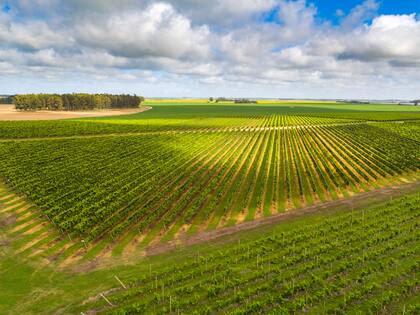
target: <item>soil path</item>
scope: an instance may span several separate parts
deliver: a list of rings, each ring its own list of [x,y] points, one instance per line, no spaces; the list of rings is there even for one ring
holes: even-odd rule
[[[142,112],[151,109],[151,107],[145,106],[141,108],[115,109],[102,110],[84,111],[49,111],[45,110],[37,111],[17,111],[14,107],[14,105],[0,105],[0,120],[44,120],[54,120],[75,118],[94,117],[114,116],[130,114]]]
[[[288,212],[278,214],[257,220],[246,222],[232,226],[211,231],[202,232],[196,235],[179,239],[163,244],[150,247],[146,250],[145,255],[150,256],[161,254],[178,248],[180,244],[183,246],[188,246],[217,239],[229,235],[242,231],[254,229],[266,225],[273,224],[287,220],[304,216],[304,215],[334,210],[356,209],[372,205],[375,203],[388,200],[393,197],[398,197],[408,193],[414,192],[420,190],[420,180],[414,182],[397,186],[392,186],[361,193],[349,198],[330,201],[324,203],[298,209]]]

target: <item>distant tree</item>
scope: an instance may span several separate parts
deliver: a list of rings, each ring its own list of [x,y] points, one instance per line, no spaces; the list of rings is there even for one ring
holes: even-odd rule
[[[209,102],[213,102],[214,101],[213,97],[210,97],[209,100]]]
[[[46,99],[46,109],[53,110],[62,110],[64,107],[62,98],[58,95],[49,95]]]
[[[243,98],[241,99],[236,99],[235,98],[234,103],[240,104],[244,103],[242,104],[254,104],[258,102],[254,100],[245,99]]]

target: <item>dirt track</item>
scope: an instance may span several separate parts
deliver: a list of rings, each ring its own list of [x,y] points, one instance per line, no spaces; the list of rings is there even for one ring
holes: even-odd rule
[[[54,120],[74,118],[92,117],[113,116],[123,115],[137,113],[145,111],[151,109],[151,107],[146,107],[130,109],[113,109],[105,110],[83,111],[46,111],[46,110],[30,112],[25,112],[17,111],[14,107],[14,105],[0,105],[0,120],[11,120],[15,121],[20,120]]]
[[[151,256],[161,254],[178,248],[180,244],[183,246],[188,246],[217,239],[242,231],[251,230],[263,226],[276,223],[290,219],[301,217],[308,214],[320,213],[327,211],[351,209],[356,209],[372,205],[377,202],[385,201],[393,197],[398,197],[404,194],[420,190],[420,181],[416,181],[411,183],[377,189],[372,191],[361,193],[349,198],[331,201],[287,212],[282,213],[261,219],[243,223],[233,226],[206,232],[203,232],[193,236],[180,238],[171,242],[150,247],[146,251],[146,256]]]

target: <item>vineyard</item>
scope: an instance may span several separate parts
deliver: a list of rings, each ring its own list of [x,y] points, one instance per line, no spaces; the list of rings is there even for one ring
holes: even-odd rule
[[[350,196],[356,193],[416,178],[419,167],[419,144],[413,140],[401,138],[391,133],[386,137],[382,136],[384,131],[373,126],[327,119],[272,115],[257,120],[261,124],[257,125],[251,120],[249,125],[236,129],[186,133],[110,136],[64,139],[21,141],[8,141],[1,143],[0,173],[7,183],[28,197],[64,235],[82,238],[89,243],[104,238],[116,242],[117,248],[134,241],[143,247],[160,240],[168,241],[179,236],[231,225],[322,202]]]
[[[104,314],[283,314],[298,313],[321,314],[415,314],[419,313],[418,294],[418,233],[420,161],[419,113],[418,109],[387,105],[366,105],[369,110],[363,111],[361,105],[312,103],[279,105],[181,104],[146,102],[153,109],[133,115],[47,121],[0,121],[0,296],[0,313],[37,314],[41,313]],[[28,278],[37,283],[32,287],[19,288]],[[400,194],[411,192],[410,196],[401,198]]]
[[[156,270],[151,264],[149,270],[136,277],[118,278],[124,286],[119,285],[84,302],[80,308],[84,313],[119,314],[301,314],[418,314],[420,310],[418,298],[420,249],[415,246],[419,240],[418,222],[420,211],[420,200],[418,194],[411,197],[395,200],[384,205],[323,218],[316,223],[296,224],[286,230],[281,226],[273,230],[269,235],[252,240],[241,241],[204,253],[191,251],[181,264],[167,265]]]
[[[151,133],[172,133],[200,131],[202,132],[211,131],[249,130],[261,127],[275,127],[279,128],[283,127],[301,125],[335,124],[355,122],[353,120],[338,118],[327,118],[292,115],[275,116],[278,119],[269,119],[272,115],[259,115],[255,114],[248,116],[224,117],[212,117],[192,118],[190,117],[137,119],[129,118],[124,119],[120,118],[106,119],[87,119],[58,121],[6,121],[0,123],[0,140],[27,138],[46,138],[69,137],[80,137],[92,135],[125,135]]]
[[[415,121],[413,122],[407,122],[387,123],[375,124],[376,127],[379,127],[397,134],[405,138],[416,140],[418,142],[420,142],[420,123],[419,121]]]

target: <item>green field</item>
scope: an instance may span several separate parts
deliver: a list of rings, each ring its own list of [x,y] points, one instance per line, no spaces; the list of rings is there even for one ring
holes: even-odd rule
[[[222,247],[217,250],[189,257],[181,264],[150,272],[129,281],[126,289],[117,286],[106,298],[115,306],[110,307],[104,299],[99,298],[84,305],[83,310],[93,309],[112,314],[156,313],[221,314],[246,314],[255,313],[288,314],[299,312],[312,314],[387,313],[399,313],[414,314],[420,311],[418,292],[420,281],[418,273],[420,253],[418,242],[418,222],[420,211],[420,200],[417,196],[370,209],[324,218],[315,223],[293,225],[286,229],[274,229],[270,235],[253,240]]]
[[[209,310],[213,313],[252,313],[257,308],[276,314],[288,313],[335,314],[418,314],[420,303],[418,296],[419,279],[418,268],[419,255],[418,246],[419,191],[402,198],[389,195],[386,202],[379,202],[374,198],[369,199],[368,203],[379,203],[374,206],[356,205],[352,207],[344,205],[339,207],[250,231],[242,232],[211,242],[178,249],[160,255],[143,258],[126,266],[122,261],[116,261],[114,265],[95,270],[85,269],[58,269],[51,261],[47,266],[24,253],[18,254],[20,238],[15,236],[13,243],[0,247],[0,314],[91,314],[89,310],[99,313],[130,314],[160,314],[164,313],[181,314],[202,314]],[[100,296],[101,292],[112,304],[113,308]],[[127,289],[123,288],[115,276],[123,282]],[[0,231],[0,241],[6,236]]]
[[[417,298],[418,284],[418,194],[377,206],[359,205],[354,212],[321,211],[327,204],[345,205],[361,196],[403,185],[416,185],[420,176],[420,108],[412,106],[311,103],[288,103],[247,105],[196,103],[151,102],[145,104],[150,110],[132,115],[49,121],[0,121],[0,266],[8,272],[0,272],[0,312],[10,309],[12,313],[88,313],[93,310],[122,314],[165,313],[206,314],[251,314],[256,312],[282,314],[307,312],[315,314],[416,313],[419,307]],[[263,220],[268,221],[284,215],[304,213],[309,208],[321,213],[260,229],[239,233],[244,242],[186,247],[186,258],[176,252],[143,259],[151,249],[177,244],[181,246],[190,239],[213,234]],[[130,288],[108,292],[115,284],[115,273],[123,278]],[[30,276],[34,283],[27,288],[17,283]],[[106,291],[112,306],[97,294]],[[58,301],[51,302],[56,293]]]

